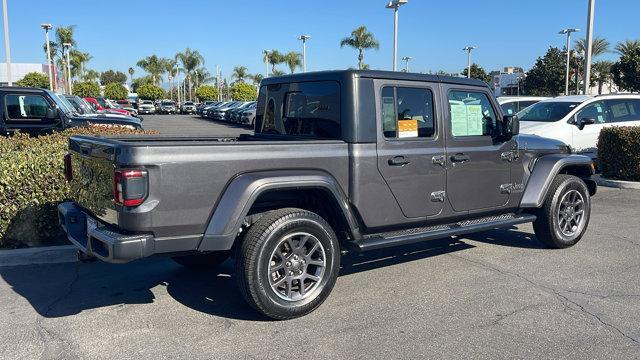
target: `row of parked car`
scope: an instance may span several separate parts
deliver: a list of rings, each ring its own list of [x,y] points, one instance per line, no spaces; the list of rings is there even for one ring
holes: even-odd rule
[[[164,99],[166,100],[159,100],[155,101],[147,100],[142,100],[137,104],[138,112],[142,114],[195,114],[197,105],[195,102],[189,101],[178,103],[172,100]]]
[[[251,101],[247,102],[241,101],[205,101],[196,108],[196,113],[201,117],[219,121],[223,121],[251,127],[253,127],[255,122],[257,101]]]

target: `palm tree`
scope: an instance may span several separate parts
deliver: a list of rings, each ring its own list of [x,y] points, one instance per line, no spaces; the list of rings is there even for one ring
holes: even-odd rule
[[[272,66],[272,74],[276,75],[276,65],[280,64],[284,62],[285,62],[285,56],[278,51],[276,50],[272,50],[272,51],[268,53],[267,57],[268,61]]]
[[[284,61],[287,65],[292,73],[294,73],[296,68],[301,67],[302,63],[302,56],[299,52],[292,51],[283,56],[285,61]]]
[[[74,47],[76,46],[76,42],[74,36],[75,25],[68,26],[57,27],[55,33],[55,41],[49,40],[49,46],[51,59],[63,70],[63,78],[67,80],[67,76],[66,67],[64,66],[65,60],[65,52],[63,44],[67,43]],[[47,45],[46,43],[42,46],[46,55]]]
[[[592,67],[593,75],[592,79],[598,86],[598,94],[602,94],[603,85],[608,82],[612,79],[612,68],[615,62],[604,60],[602,61],[598,61],[594,63]]]
[[[279,69],[275,69],[272,71],[272,75],[275,76],[280,76],[285,75],[285,72]]]
[[[256,74],[248,76],[251,78],[252,82],[253,80],[254,85],[258,86],[263,79],[265,77],[261,74],[258,73]]]
[[[596,57],[610,51],[610,44],[605,38],[595,37],[592,42],[592,57]],[[576,41],[575,46],[576,51],[581,54],[585,54],[586,52],[587,43],[586,38],[581,38]]]
[[[640,40],[625,40],[624,42],[618,43],[615,48],[615,49],[618,54],[622,56],[622,55],[629,54],[630,52],[640,48]]]
[[[70,57],[71,73],[72,77],[82,77],[84,72],[84,68],[85,64],[93,58],[89,53],[85,53],[74,49],[70,51]]]
[[[129,67],[128,72],[128,73],[130,77],[131,86],[133,83],[133,75],[135,71],[133,67]]]
[[[189,91],[189,98],[192,99],[192,79],[195,75],[195,70],[200,66],[204,65],[204,59],[202,55],[196,50],[192,50],[187,47],[183,53],[179,53],[175,55],[176,61],[180,61],[182,65],[182,70],[186,75],[188,81]]]
[[[208,83],[214,80],[215,79],[207,69],[203,67],[202,67],[195,70],[195,79],[197,84],[203,84]]]
[[[365,26],[360,26],[351,32],[351,36],[343,38],[340,43],[340,47],[348,46],[358,50],[358,68],[361,69],[363,68],[363,50],[372,49],[379,49],[379,43],[371,32],[369,32]]]
[[[146,71],[151,77],[153,84],[157,85],[160,81],[163,74],[166,73],[167,69],[166,65],[169,60],[165,58],[161,58],[154,54],[147,57],[138,61],[136,65]]]
[[[83,75],[81,75],[81,79],[84,81],[95,82],[97,82],[100,77],[100,73],[94,70],[90,69],[86,71],[85,71]]]
[[[232,77],[233,78],[240,82],[244,82],[245,78],[249,77],[249,74],[246,67],[244,66],[236,66],[238,67],[234,67]]]

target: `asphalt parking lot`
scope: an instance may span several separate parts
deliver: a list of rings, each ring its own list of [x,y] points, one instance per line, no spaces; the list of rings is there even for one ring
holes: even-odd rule
[[[252,133],[251,129],[237,125],[214,121],[200,117],[196,115],[143,115],[143,126],[145,130],[157,130],[163,135],[211,136],[236,136],[243,133]]]
[[[592,222],[584,239],[575,247],[564,250],[545,250],[535,239],[530,225],[481,233],[458,239],[444,239],[418,245],[358,255],[343,255],[341,275],[331,296],[317,311],[305,317],[276,323],[259,316],[243,302],[231,275],[232,261],[227,262],[217,271],[198,273],[184,269],[165,258],[154,258],[123,265],[100,263],[75,263],[0,268],[0,359],[37,358],[120,358],[155,359],[166,358],[420,358],[584,358],[621,359],[640,358],[640,223],[640,191],[602,189],[593,200]]]

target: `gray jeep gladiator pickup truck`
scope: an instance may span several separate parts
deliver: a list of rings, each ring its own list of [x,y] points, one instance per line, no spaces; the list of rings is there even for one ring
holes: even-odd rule
[[[596,191],[593,162],[587,157],[573,154],[567,145],[543,137],[518,135],[518,118],[503,116],[498,103],[484,82],[460,78],[384,71],[329,71],[281,76],[263,80],[258,97],[255,134],[236,137],[201,138],[140,136],[110,138],[79,136],[70,138],[70,151],[65,158],[65,170],[75,200],[59,205],[60,222],[81,255],[119,264],[161,253],[188,267],[214,266],[234,256],[237,282],[246,301],[258,311],[273,319],[287,319],[310,313],[326,299],[336,282],[342,251],[365,251],[532,222],[538,239],[553,249],[575,245],[586,231],[590,214],[590,198]]]

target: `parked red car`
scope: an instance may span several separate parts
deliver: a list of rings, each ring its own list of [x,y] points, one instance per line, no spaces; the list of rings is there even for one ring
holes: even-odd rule
[[[84,100],[88,101],[91,106],[97,111],[101,111],[107,113],[113,113],[131,116],[130,112],[126,110],[112,107],[106,102],[104,98],[94,98],[88,97]]]

